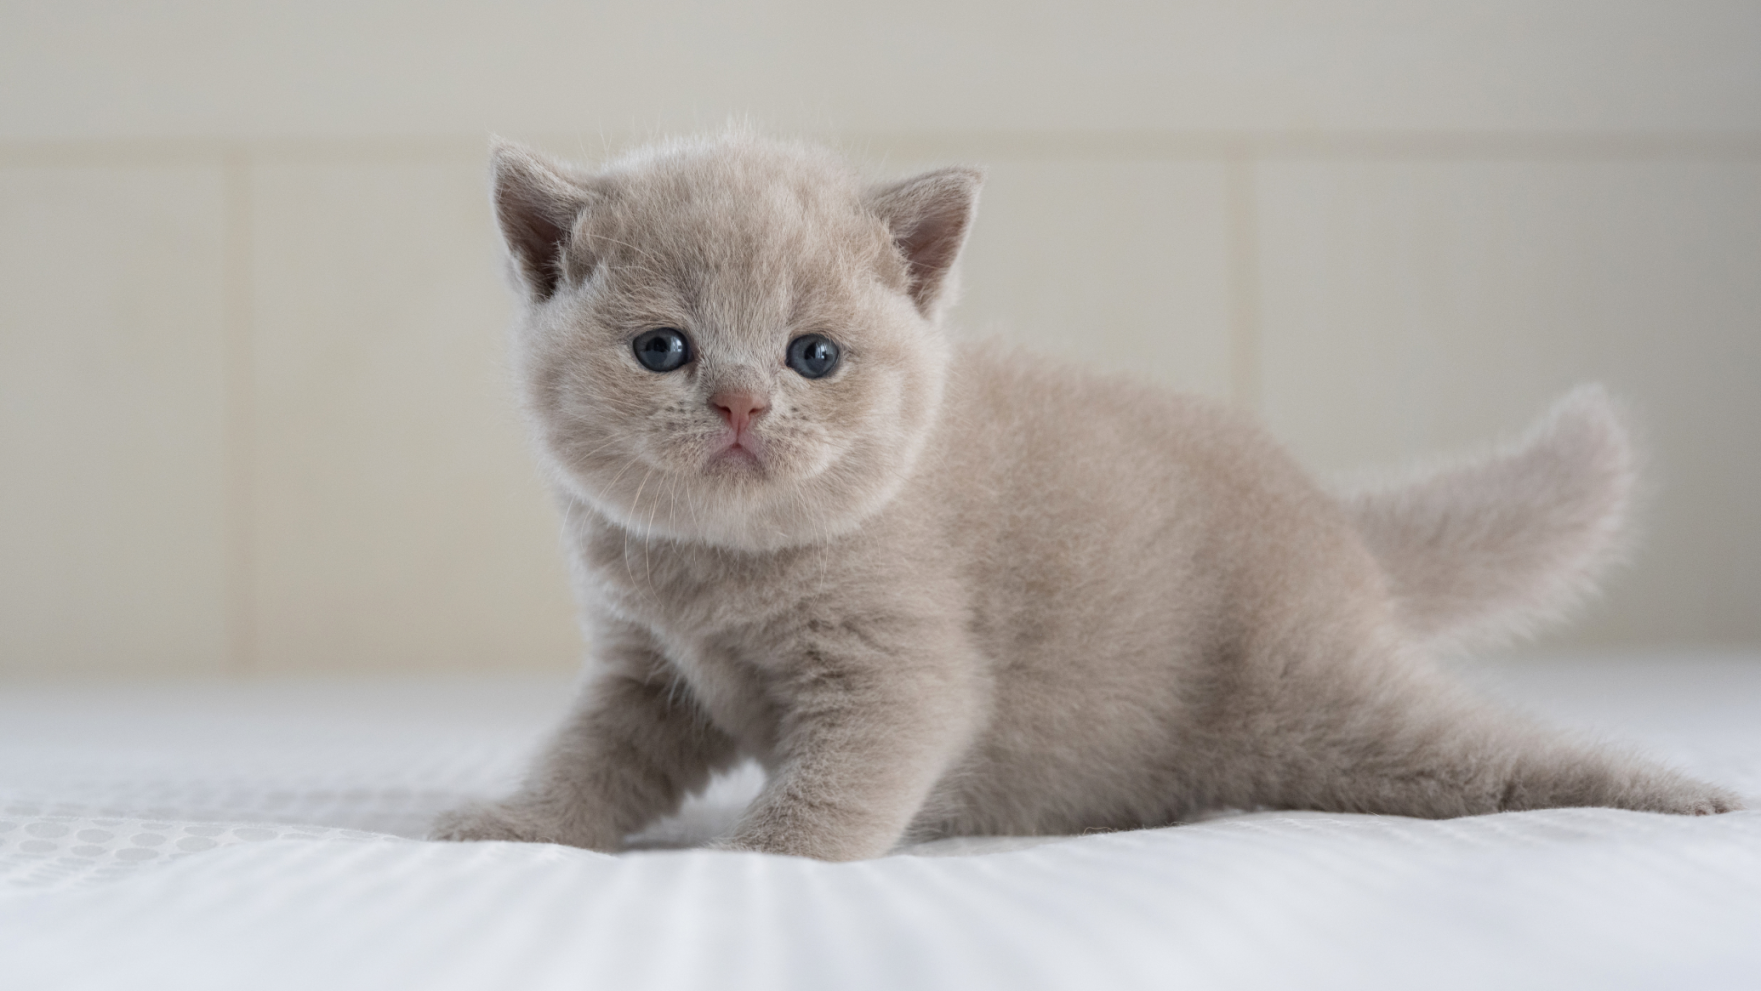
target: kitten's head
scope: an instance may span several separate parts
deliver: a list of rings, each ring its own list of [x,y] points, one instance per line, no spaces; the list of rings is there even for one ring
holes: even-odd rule
[[[970,223],[982,176],[973,169],[945,169],[884,186],[868,186],[845,164],[825,150],[736,135],[649,149],[593,173],[577,171],[505,143],[493,150],[494,205],[526,303],[515,346],[528,409],[560,485],[614,522],[643,534],[746,550],[774,549],[819,540],[849,530],[884,506],[909,476],[938,414],[947,357],[938,321],[949,297],[949,273]]]

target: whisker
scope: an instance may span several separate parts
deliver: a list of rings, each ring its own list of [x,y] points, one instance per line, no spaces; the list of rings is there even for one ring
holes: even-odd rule
[[[639,504],[641,495],[653,473],[653,468],[647,468],[643,480],[639,486],[631,503],[632,521],[639,511]],[[626,526],[624,530],[624,559],[626,571],[633,576],[634,570],[630,560],[630,541],[634,533],[634,527]]]

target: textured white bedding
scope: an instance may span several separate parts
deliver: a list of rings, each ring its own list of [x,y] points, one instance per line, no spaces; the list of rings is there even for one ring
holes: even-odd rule
[[[1267,813],[1222,816],[1177,828],[1061,839],[944,841],[850,866],[662,848],[701,840],[726,827],[758,780],[752,771],[730,778],[645,838],[653,850],[613,857],[557,847],[416,842],[435,810],[506,786],[568,695],[562,681],[428,681],[147,687],[40,687],[0,690],[0,988],[904,988],[1761,987],[1761,811],[1692,820],[1603,810],[1565,810],[1436,822],[1365,816]],[[1761,656],[1560,659],[1479,669],[1490,686],[1558,721],[1618,737],[1761,801]]]

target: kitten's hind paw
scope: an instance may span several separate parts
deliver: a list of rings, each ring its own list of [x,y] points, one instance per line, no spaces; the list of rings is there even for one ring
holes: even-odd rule
[[[1732,793],[1719,789],[1713,789],[1711,793],[1686,803],[1686,807],[1681,810],[1681,814],[1700,815],[1720,814],[1743,810],[1745,806],[1741,799]]]
[[[1555,808],[1611,808],[1641,812],[1691,816],[1715,815],[1744,809],[1744,801],[1732,791],[1641,759],[1591,751],[1560,758],[1544,755],[1506,783],[1497,811],[1522,811]]]
[[[1690,779],[1680,779],[1640,797],[1625,806],[1636,810],[1659,812],[1669,814],[1699,816],[1721,814],[1741,810],[1745,807],[1743,801],[1734,793],[1719,787]]]

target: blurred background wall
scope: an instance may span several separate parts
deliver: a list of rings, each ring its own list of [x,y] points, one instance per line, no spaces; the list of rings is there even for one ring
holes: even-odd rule
[[[438,3],[320,0],[298,4],[19,2],[0,2],[0,677],[567,668],[579,654],[549,507],[505,383],[501,338],[510,313],[484,190],[484,138],[493,131],[586,161],[655,134],[712,127],[737,114],[775,132],[826,138],[885,173],[948,160],[988,164],[992,173],[965,265],[964,329],[999,332],[1096,367],[1124,369],[1254,407],[1309,465],[1329,473],[1474,444],[1521,427],[1573,382],[1599,378],[1631,401],[1647,428],[1657,486],[1642,554],[1595,610],[1552,646],[1761,646],[1761,3],[1582,0],[1078,3]]]

